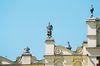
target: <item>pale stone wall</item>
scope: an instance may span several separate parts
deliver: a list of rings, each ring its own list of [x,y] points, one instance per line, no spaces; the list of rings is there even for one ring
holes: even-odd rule
[[[54,57],[52,56],[45,56],[45,66],[54,66]]]
[[[96,38],[94,37],[88,37],[87,41],[88,39],[88,47],[96,47]]]
[[[73,66],[73,57],[69,56],[71,57],[65,57],[64,60],[63,65],[66,66]]]
[[[93,57],[91,58],[95,65],[96,66],[98,62],[99,61],[95,58],[97,57]]]
[[[63,55],[72,55],[72,53],[71,52],[63,51]]]
[[[45,66],[84,66],[88,66],[88,57],[86,56],[80,56],[82,55],[78,56],[79,55],[76,56],[72,55],[74,56],[70,55],[69,56],[67,55],[63,56],[63,55],[58,56],[60,55],[56,56],[46,56],[45,59]],[[52,58],[52,59],[51,60],[51,58]],[[53,64],[54,64],[55,65],[53,65]]]
[[[90,58],[88,58],[88,66],[95,66],[94,61]]]
[[[48,39],[44,42],[46,43],[45,46],[45,55],[54,55],[54,52],[55,42],[53,38],[52,39]]]
[[[33,57],[29,56],[22,56],[21,60],[21,64],[31,64],[31,60],[32,62],[31,58]]]
[[[88,46],[89,47],[96,47],[96,32],[97,34],[96,29],[96,22],[94,18],[92,18],[88,20],[87,23],[88,33],[87,34]]]
[[[45,64],[45,66],[54,66],[54,64]]]
[[[54,55],[54,44],[46,44],[45,55]]]
[[[96,22],[96,18],[89,18],[87,22],[88,34],[87,32],[88,36],[87,34],[88,38],[87,36],[88,40],[88,47],[100,47],[100,28],[99,30],[100,26],[100,20],[97,20]],[[91,38],[91,36],[92,36],[92,37]]]
[[[96,35],[96,26],[95,28],[96,24],[95,22],[91,22],[87,24],[88,31],[88,35]]]
[[[12,64],[6,61],[1,61],[1,64]]]

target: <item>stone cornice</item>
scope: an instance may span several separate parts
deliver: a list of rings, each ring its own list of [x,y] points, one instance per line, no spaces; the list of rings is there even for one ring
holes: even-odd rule
[[[96,37],[96,35],[87,35],[87,37]]]
[[[88,56],[86,55],[44,55],[44,57],[50,56],[54,57],[59,56],[67,56],[65,57],[70,56]]]

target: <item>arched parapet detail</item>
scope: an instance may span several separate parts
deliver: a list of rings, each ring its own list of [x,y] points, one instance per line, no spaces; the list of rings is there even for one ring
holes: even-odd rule
[[[81,56],[77,56],[73,58],[73,66],[84,66],[83,59],[83,57]]]
[[[54,60],[54,66],[64,66],[63,61],[64,63],[64,61],[63,57],[58,56],[58,58],[57,56]]]
[[[54,66],[63,66],[63,62],[60,60],[56,60]]]
[[[83,66],[82,62],[78,60],[77,60],[73,62],[73,66]]]
[[[78,61],[74,63],[73,66],[82,66],[81,62]]]

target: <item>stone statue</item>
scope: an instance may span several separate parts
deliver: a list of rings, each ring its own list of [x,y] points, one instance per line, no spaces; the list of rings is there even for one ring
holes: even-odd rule
[[[90,8],[91,16],[92,18],[93,16],[94,9],[92,4],[91,6],[91,10]]]
[[[47,35],[49,38],[49,40],[52,36],[52,33],[53,27],[50,23],[50,21],[47,27]]]
[[[30,53],[29,50],[31,49],[27,47],[25,48],[24,49],[24,53]]]
[[[72,48],[70,44],[70,42],[68,42],[68,45],[67,49],[71,50]]]

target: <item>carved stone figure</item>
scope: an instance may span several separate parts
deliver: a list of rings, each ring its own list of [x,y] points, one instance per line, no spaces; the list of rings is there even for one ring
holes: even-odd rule
[[[50,39],[52,37],[52,33],[53,27],[50,23],[50,21],[47,27],[47,35]]]
[[[91,10],[90,8],[91,16],[92,18],[93,16],[94,9],[92,4],[91,6]]]
[[[27,47],[25,48],[24,49],[24,53],[30,53],[29,50],[31,49]]]

